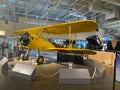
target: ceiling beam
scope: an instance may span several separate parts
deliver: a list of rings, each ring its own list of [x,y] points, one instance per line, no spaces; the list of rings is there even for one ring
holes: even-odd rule
[[[110,22],[107,23],[104,23],[102,26],[106,28],[118,28],[119,27],[120,29],[120,20],[116,21]]]
[[[99,0],[107,3],[115,4],[114,5],[120,6],[120,2],[116,0]]]
[[[46,17],[48,15],[49,11],[54,10],[54,8],[55,8],[59,7],[61,3],[63,0],[59,0],[57,3],[49,8],[48,9],[43,16],[44,17]]]
[[[66,13],[66,16],[68,12],[67,12],[69,8],[75,5],[79,0],[75,0],[70,6],[69,4],[69,7],[63,11],[60,15],[55,18],[58,19],[59,19],[65,16]],[[82,0],[82,1],[83,1],[84,0]]]

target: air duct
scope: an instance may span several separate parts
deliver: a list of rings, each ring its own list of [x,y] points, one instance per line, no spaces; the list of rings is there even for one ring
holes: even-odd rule
[[[91,3],[89,7],[89,11],[92,12],[101,13],[105,14],[105,20],[115,19],[119,19],[119,8],[117,8],[117,7],[110,10],[103,8],[103,2],[98,2],[94,3]]]

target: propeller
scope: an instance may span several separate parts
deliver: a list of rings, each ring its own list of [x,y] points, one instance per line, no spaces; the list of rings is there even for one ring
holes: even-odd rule
[[[27,46],[29,44],[30,40],[30,36],[27,32],[23,34],[22,34],[20,38],[21,45],[23,46]]]

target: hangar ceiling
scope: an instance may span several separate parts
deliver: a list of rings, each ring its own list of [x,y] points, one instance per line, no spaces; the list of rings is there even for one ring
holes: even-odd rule
[[[0,18],[4,20],[13,21],[19,21],[19,16],[30,17],[32,18],[43,19],[51,20],[61,22],[65,22],[77,20],[89,18],[92,19],[97,19],[95,18],[106,13],[105,11],[110,12],[112,9],[118,7],[116,6],[120,6],[120,4],[117,3],[118,2],[120,3],[120,1],[118,0],[114,3],[108,1],[115,1],[115,0],[82,0],[0,0]],[[94,10],[94,7],[98,6],[102,7],[100,9],[101,12],[98,11],[100,10]],[[99,5],[102,4],[101,6]]]
[[[0,6],[1,11],[0,9],[1,14],[0,16],[2,19],[6,19],[10,21],[17,21],[19,16],[23,16],[28,17],[40,19],[45,19],[61,22],[72,21],[86,18],[86,15],[89,13],[90,13],[91,15],[95,13],[89,12],[88,12],[88,7],[87,7],[89,3],[92,0],[2,0]]]
[[[48,20],[58,22],[66,22],[78,20],[87,19],[91,19],[96,20],[99,24],[100,25],[104,28],[110,29],[112,27],[107,27],[104,25],[103,24],[110,22],[114,20],[116,20],[115,21],[120,19],[120,9],[119,11],[120,5],[120,0],[0,0],[0,20],[5,21],[5,23],[14,22],[21,22],[19,19],[19,17],[32,18],[44,20]],[[27,23],[30,24],[39,24],[31,21]],[[48,25],[47,23],[43,25]],[[24,21],[25,20],[21,21],[24,22]]]

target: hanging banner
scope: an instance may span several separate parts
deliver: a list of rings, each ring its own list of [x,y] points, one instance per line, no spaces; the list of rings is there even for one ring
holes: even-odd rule
[[[116,52],[116,68],[115,66],[116,70],[116,81],[120,82],[120,52]]]

